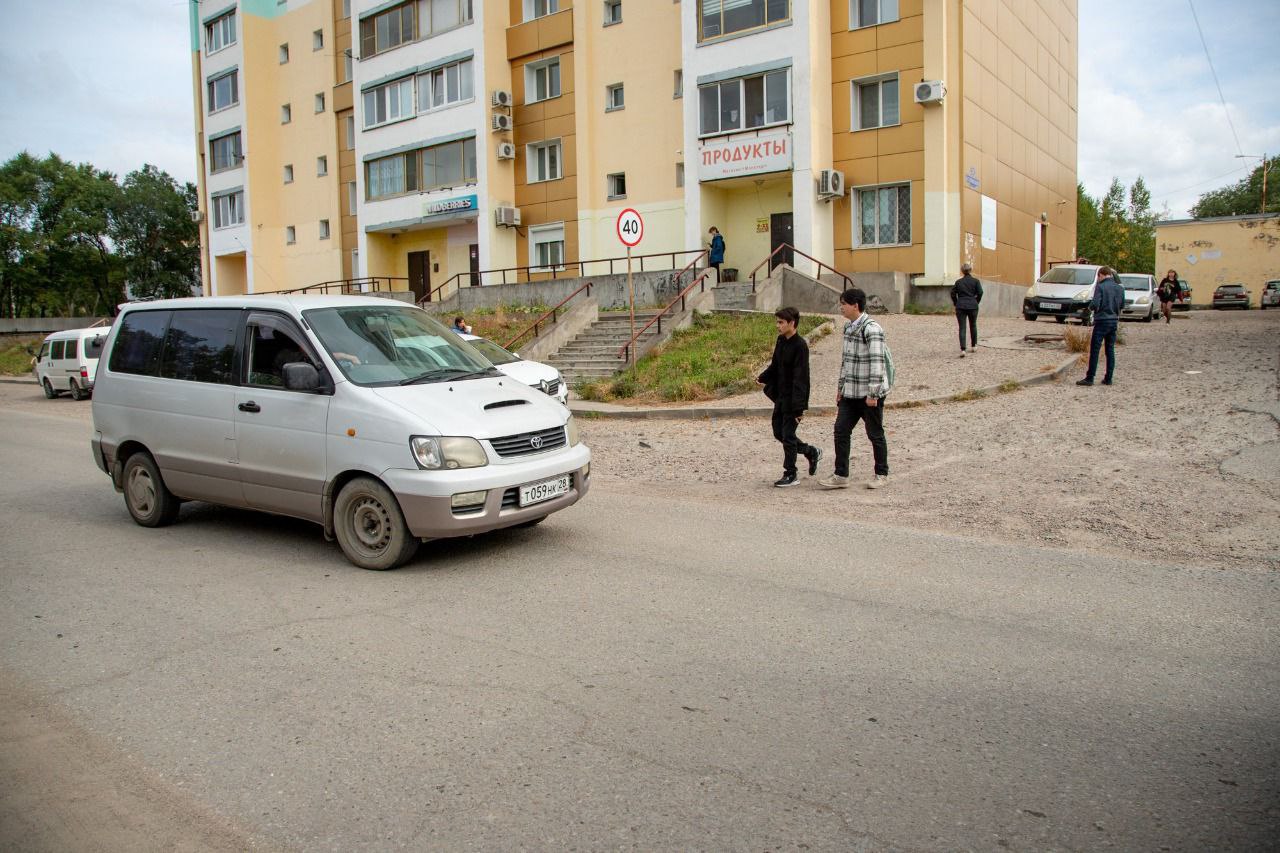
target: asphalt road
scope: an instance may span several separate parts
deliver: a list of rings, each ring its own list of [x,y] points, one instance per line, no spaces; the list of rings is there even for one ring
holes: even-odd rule
[[[171,529],[140,529],[90,459],[84,422],[11,410],[0,413],[0,555],[0,847],[31,850],[152,849],[827,849],[1271,849],[1280,833],[1280,580],[1272,573],[1224,572],[927,534],[634,493],[603,471],[591,496],[538,528],[425,547],[409,567],[385,574],[354,570],[311,524],[194,504]]]

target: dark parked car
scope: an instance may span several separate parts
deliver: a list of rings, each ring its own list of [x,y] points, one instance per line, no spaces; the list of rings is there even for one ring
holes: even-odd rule
[[[1177,298],[1172,307],[1176,310],[1191,310],[1191,304],[1192,290],[1190,286],[1185,280],[1179,279],[1179,291]]]
[[[1212,299],[1212,305],[1214,309],[1230,307],[1237,307],[1247,310],[1249,306],[1249,294],[1242,283],[1221,285],[1215,289]]]

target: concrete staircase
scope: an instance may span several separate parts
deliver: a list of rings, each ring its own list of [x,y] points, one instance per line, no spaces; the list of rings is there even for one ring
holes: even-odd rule
[[[625,366],[624,360],[618,357],[618,352],[631,337],[630,316],[628,312],[601,312],[598,320],[545,360],[559,370],[570,387],[579,382],[588,382],[610,377]],[[644,355],[649,344],[659,335],[654,325],[638,340],[639,355]],[[651,320],[657,311],[636,311],[636,330],[638,330]],[[669,327],[669,319],[663,318],[664,333]]]

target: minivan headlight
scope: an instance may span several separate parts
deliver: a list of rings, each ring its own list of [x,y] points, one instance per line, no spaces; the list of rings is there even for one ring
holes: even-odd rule
[[[410,439],[411,451],[417,464],[423,469],[432,470],[473,468],[487,465],[488,459],[482,446],[476,439],[469,437],[441,437],[415,436]]]
[[[1078,293],[1072,297],[1072,300],[1076,302],[1087,302],[1092,300],[1092,291],[1086,290]]]
[[[572,447],[577,445],[580,441],[577,425],[574,418],[571,414],[565,426],[566,430],[566,435],[568,446]]]

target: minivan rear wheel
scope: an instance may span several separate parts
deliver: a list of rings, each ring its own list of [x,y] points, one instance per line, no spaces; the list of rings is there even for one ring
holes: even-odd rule
[[[125,505],[136,523],[145,527],[163,527],[176,521],[181,503],[165,486],[157,465],[148,452],[138,452],[128,458],[123,473]]]
[[[43,388],[46,398],[53,399],[58,396],[58,392],[53,387],[49,379],[45,378],[42,383]]]
[[[87,395],[77,381],[73,377],[70,381],[70,395],[73,400],[77,401],[81,401],[85,399]]]
[[[397,501],[389,489],[378,481],[364,476],[349,481],[339,492],[335,501],[333,525],[335,536],[346,557],[356,566],[372,570],[387,570],[400,566],[415,554],[420,543],[409,531]]]

